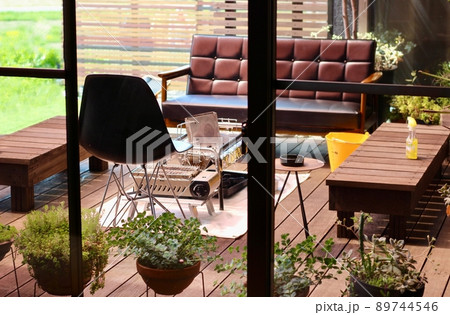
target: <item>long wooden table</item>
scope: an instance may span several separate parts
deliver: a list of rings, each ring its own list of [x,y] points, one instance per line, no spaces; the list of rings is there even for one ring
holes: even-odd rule
[[[11,186],[11,207],[12,211],[28,211],[34,209],[34,184],[35,184],[50,176],[67,169],[66,135],[66,121],[64,116],[57,116],[44,121],[11,134],[0,137],[0,184]],[[89,164],[90,170],[95,171],[105,170],[108,166],[107,162],[102,161],[94,157],[80,146],[80,161],[90,157]]]
[[[348,226],[352,225],[351,218],[356,211],[386,214],[390,216],[388,236],[398,239],[404,239],[406,235],[406,220],[413,210],[429,184],[440,170],[444,159],[448,157],[450,131],[446,128],[441,126],[430,126],[418,125],[416,134],[418,139],[418,160],[407,159],[405,155],[405,142],[408,132],[406,124],[390,123],[384,123],[332,173],[328,176],[326,183],[329,187],[329,209],[337,212],[337,218]],[[344,226],[338,226],[337,237],[351,237],[351,231]]]

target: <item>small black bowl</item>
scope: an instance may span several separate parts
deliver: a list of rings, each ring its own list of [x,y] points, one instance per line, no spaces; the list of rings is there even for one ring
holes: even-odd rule
[[[304,162],[304,156],[295,154],[286,154],[280,156],[280,160],[281,164],[285,166],[289,166],[294,167],[303,166]]]

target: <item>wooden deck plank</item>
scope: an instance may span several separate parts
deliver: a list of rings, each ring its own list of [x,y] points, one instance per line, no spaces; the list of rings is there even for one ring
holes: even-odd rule
[[[105,282],[105,287],[96,292],[93,296],[116,296],[115,292],[121,288],[122,284],[128,282],[131,277],[135,277],[137,273],[135,265],[135,259],[132,257],[123,258],[122,256],[116,257],[112,254],[110,254],[110,257],[106,271],[106,278],[112,280]],[[140,279],[142,283],[142,291],[145,290],[145,285],[142,281],[142,279]],[[84,294],[87,296],[91,296],[87,289]],[[130,296],[140,296],[134,293],[129,292]],[[138,274],[137,276],[139,279],[140,277]]]
[[[425,192],[423,197],[409,219],[408,228],[414,228],[413,233],[409,233],[409,238],[406,246],[410,247],[412,252],[420,256],[424,249],[423,240],[427,233],[435,233],[439,230],[438,241],[430,256],[435,262],[419,258],[419,267],[423,267],[431,281],[426,287],[425,296],[449,296],[448,283],[449,267],[445,260],[449,249],[450,229],[449,219],[442,215],[443,199],[435,195],[435,189],[441,185],[434,182]],[[348,250],[357,246],[356,240],[340,239],[336,237],[335,213],[329,210],[327,188],[325,180],[329,174],[329,166],[327,163],[323,168],[313,171],[309,179],[301,185],[311,234],[316,234],[321,241],[332,236],[336,243],[333,253],[338,257],[343,250]],[[113,268],[107,271],[105,288],[98,291],[94,296],[145,296],[145,285],[140,276],[136,274],[135,260],[131,257],[114,264],[114,257],[109,260]],[[288,211],[279,208],[275,215],[277,240],[284,231],[297,236],[294,241],[304,240],[304,234],[298,222],[302,223],[296,190],[284,199],[282,204]],[[88,172],[87,160],[81,163],[82,173],[82,207],[97,207],[101,199],[109,172]],[[40,207],[48,203],[55,204],[67,199],[66,172],[61,172],[36,185],[36,199]],[[323,297],[338,297],[345,288],[344,274],[339,276],[339,280],[326,280],[323,285],[311,289],[310,296]],[[14,296],[15,285],[11,273],[12,269],[10,256],[0,263],[0,295]],[[213,284],[214,280],[229,282],[233,278],[224,273],[216,274],[213,263],[204,267],[206,296],[220,296],[220,290]],[[0,218],[0,222],[10,222],[21,227],[26,213],[11,213],[7,207],[8,201],[7,188],[0,189]],[[33,296],[34,282],[30,277],[26,268],[18,262],[21,296]],[[245,245],[247,240],[246,235],[235,240],[219,239],[219,250],[227,260],[232,257],[227,250],[228,246]],[[201,278],[197,277],[190,287],[178,296],[202,296]],[[386,215],[378,215],[376,225],[372,230],[383,232],[388,222]],[[38,296],[50,296],[45,293],[38,289]],[[291,146],[292,151],[299,146]],[[91,296],[86,291],[85,296]]]
[[[448,253],[450,250],[450,220],[448,217],[443,224],[441,232],[438,237],[431,254],[424,267],[423,271],[426,275],[429,281],[425,289],[424,296],[431,297],[437,297],[446,296],[445,290],[450,278],[450,265],[448,262]]]
[[[314,297],[337,297],[341,296],[346,287],[345,284],[345,279],[348,275],[345,271],[341,274],[335,274],[337,280],[333,279],[325,279],[321,285],[317,286],[310,292],[309,296]],[[340,238],[335,237],[337,231],[335,226],[327,235],[324,235],[324,238],[334,237],[335,242],[333,254],[337,258],[344,251],[350,251],[352,248],[354,252],[357,247],[357,241],[353,239],[349,241],[348,239]]]
[[[302,192],[304,199],[305,210],[307,218],[310,234],[315,235],[322,235],[323,231],[319,227],[323,227],[323,223],[326,223],[324,229],[330,229],[336,220],[335,216],[330,216],[329,213],[325,213],[325,217],[321,215],[323,214],[322,208],[328,201],[328,192],[326,186],[311,187],[309,191],[302,188]],[[286,200],[286,204],[285,209],[294,209],[294,211],[291,210],[287,216],[285,210],[283,214],[285,219],[280,224],[276,225],[275,235],[277,240],[279,240],[282,233],[290,233],[291,237],[293,238],[301,234],[299,238],[304,239],[304,233],[303,220],[299,204],[299,200],[294,191],[291,195],[295,196],[295,199]],[[313,172],[311,176],[315,176],[316,172]],[[277,212],[283,210],[280,207]],[[322,178],[323,182],[326,178]]]

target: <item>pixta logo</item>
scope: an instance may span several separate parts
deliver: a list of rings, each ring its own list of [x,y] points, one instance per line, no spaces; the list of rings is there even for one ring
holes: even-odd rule
[[[278,145],[279,156],[290,153],[294,148],[298,155],[309,156],[325,162],[325,160],[314,138],[304,138],[292,137],[283,142]],[[247,137],[243,137],[243,140],[246,145],[248,149],[249,155],[245,158],[247,158],[247,162],[252,158],[256,159],[260,163],[267,163],[267,162],[262,155],[259,150],[259,149],[264,142],[266,138],[261,137],[257,139],[254,143]],[[276,137],[272,137],[270,140],[272,144],[277,144],[277,140]]]
[[[168,155],[171,153],[171,140],[169,134],[151,128],[146,126],[126,139],[126,160],[128,164],[143,164],[150,162]]]
[[[126,139],[126,153],[127,163],[132,164],[144,164],[166,156],[170,155],[172,151],[171,139],[169,134],[147,127],[145,127]],[[286,140],[279,144],[277,149],[280,155],[287,154],[294,148],[299,155],[310,156],[325,162],[315,139],[310,137],[304,138],[293,137]],[[260,151],[261,144],[262,146],[267,138],[260,137],[254,143],[246,136],[241,139],[247,148],[249,154],[246,156],[247,162],[252,158],[256,159],[258,163],[267,163]],[[223,143],[222,139],[217,137],[203,137],[200,139],[194,139],[194,149],[209,148],[214,148],[218,153]],[[277,144],[276,136],[269,139],[272,144]]]

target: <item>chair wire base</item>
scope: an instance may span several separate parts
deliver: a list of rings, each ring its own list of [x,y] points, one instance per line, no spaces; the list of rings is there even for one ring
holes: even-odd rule
[[[156,217],[156,210],[155,205],[157,205],[167,212],[171,212],[154,196],[154,190],[156,181],[161,170],[167,180],[168,185],[173,197],[176,201],[179,208],[184,218],[187,218],[178,198],[175,193],[164,168],[165,160],[162,160],[157,163],[150,176],[148,174],[146,165],[140,165],[145,175],[138,180],[133,174],[133,172],[129,165],[125,165],[129,175],[132,179],[133,191],[127,191],[124,176],[124,165],[120,164],[115,164],[111,170],[99,210],[101,215],[108,191],[112,182],[116,183],[117,189],[116,199],[102,222],[102,226],[107,229],[112,226],[116,226],[118,222],[122,221],[128,210],[128,218],[134,217],[138,211],[137,205],[137,201],[148,198],[148,204],[153,216]],[[108,218],[113,215],[111,222],[107,224]],[[124,205],[119,205],[124,198],[126,201]],[[119,169],[119,174],[115,173],[116,169]]]

